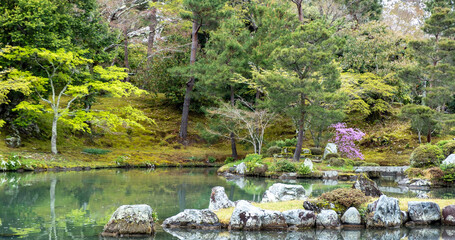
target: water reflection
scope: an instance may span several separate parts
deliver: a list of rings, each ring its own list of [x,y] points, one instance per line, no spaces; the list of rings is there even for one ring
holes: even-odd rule
[[[230,199],[234,201],[242,199],[260,201],[264,192],[275,182],[285,182],[278,179],[248,178],[237,178],[227,179],[216,175],[216,169],[158,169],[154,171],[133,169],[129,170],[114,170],[113,169],[81,172],[13,173],[0,173],[0,239],[85,239],[89,240],[100,239],[99,234],[115,209],[124,204],[147,204],[156,210],[161,221],[180,212],[187,208],[203,209],[208,207],[211,188],[215,186],[224,186]],[[200,233],[177,232],[171,235],[158,228],[158,232],[154,239],[182,239],[178,234],[184,234],[185,239],[198,239],[202,234],[220,239],[330,239],[334,236],[338,239],[400,239],[403,235],[410,239],[436,239],[441,236],[445,239],[455,239],[455,230],[438,228],[428,230],[416,229],[412,230],[372,231],[355,230],[351,231],[315,231],[280,233],[228,233],[224,232]],[[329,182],[321,180],[298,180],[293,183],[302,185],[309,196],[316,197],[325,192],[342,187],[351,187],[352,182]],[[410,189],[398,187],[394,181],[378,180],[379,187],[388,195],[397,196],[416,196]],[[434,197],[455,196],[455,188],[431,190],[429,194]]]

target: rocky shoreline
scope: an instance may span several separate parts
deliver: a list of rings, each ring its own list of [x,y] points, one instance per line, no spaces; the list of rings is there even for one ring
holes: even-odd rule
[[[228,199],[223,187],[214,187],[211,194],[209,208],[201,210],[193,209],[188,209],[174,216],[165,219],[161,227],[167,231],[180,230],[184,229],[246,231],[294,231],[301,232],[310,229],[333,229],[337,230],[344,229],[398,229],[402,227],[410,228],[439,225],[455,226],[455,205],[446,206],[441,210],[438,204],[430,201],[409,201],[407,211],[401,210],[397,198],[382,195],[375,202],[368,204],[366,211],[350,207],[343,214],[330,209],[319,208],[306,201],[305,193],[300,190],[302,186],[277,183],[271,186],[264,195],[262,202],[284,202],[291,200],[302,200],[303,209],[294,209],[282,212],[264,209],[254,206],[251,202],[244,200],[233,202]],[[151,235],[154,231],[153,210],[147,205],[120,206],[104,229],[103,236]],[[228,224],[222,224],[215,211],[230,207],[234,208]]]

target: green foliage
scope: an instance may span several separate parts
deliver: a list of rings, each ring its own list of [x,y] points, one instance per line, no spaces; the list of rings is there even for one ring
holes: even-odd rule
[[[316,156],[323,155],[323,151],[322,148],[310,148],[311,154]]]
[[[455,153],[455,141],[450,141],[448,142],[442,146],[442,150],[443,150],[444,157],[447,157],[452,154]]]
[[[10,170],[15,170],[23,168],[23,164],[21,162],[21,156],[20,156],[16,153],[10,153],[7,158],[8,159],[4,159],[4,158],[0,156],[0,169],[5,171]]]
[[[245,162],[247,168],[247,172],[252,173],[256,170],[255,169],[259,167],[263,167],[262,156],[258,154],[249,154],[244,158],[243,162]]]
[[[340,158],[340,155],[337,153],[328,153],[325,158],[325,159]]]
[[[208,160],[209,163],[215,163],[216,162],[216,158],[211,156],[209,156],[207,160]]]
[[[308,166],[307,166],[304,163],[300,164],[300,165],[297,170],[298,174],[303,175],[307,175],[313,172],[312,171]]]
[[[369,162],[365,162],[360,165],[362,166],[381,166],[377,163]]]
[[[128,161],[129,157],[125,155],[120,155],[122,156],[118,156],[115,160],[114,163],[115,161],[116,165],[121,166],[128,166]]]
[[[341,167],[345,165],[345,160],[341,158],[331,158],[326,162],[332,166],[339,167]]]
[[[342,75],[342,91],[346,93],[349,96],[350,100],[345,110],[349,117],[355,120],[368,120],[373,121],[382,119],[384,115],[390,114],[391,106],[390,104],[394,98],[397,92],[397,87],[393,86],[389,84],[386,77],[382,77],[369,73],[358,74],[350,73],[346,73]]]
[[[111,152],[111,150],[102,149],[94,148],[85,148],[87,149],[83,149],[82,152],[85,153],[95,155],[103,155]]]
[[[415,168],[411,167],[412,168],[409,168],[404,172],[407,177],[412,179],[413,178],[420,178],[420,177],[424,176],[424,174],[423,170],[419,168]]]
[[[280,148],[287,147],[293,147],[297,144],[297,140],[296,138],[292,138],[292,139],[279,140],[275,142],[276,146]]]
[[[455,164],[444,164],[440,167],[444,174],[442,178],[445,182],[447,182],[451,183],[455,182]]]
[[[158,222],[159,220],[158,213],[155,211],[153,211],[152,214],[152,218],[154,222]]]
[[[417,132],[419,137],[419,141],[421,144],[421,134],[430,134],[434,132],[438,127],[438,123],[436,120],[436,112],[430,108],[426,106],[418,105],[414,105],[410,104],[412,105],[407,105],[402,108],[400,116],[403,118],[411,120],[411,128]]]
[[[319,200],[322,200],[330,202],[339,204],[347,208],[352,207],[356,207],[356,208],[363,204],[368,202],[370,199],[370,197],[368,197],[360,190],[351,188],[349,189],[339,188],[330,192],[324,193],[319,197]]]
[[[227,164],[234,162],[234,158],[232,157],[228,157],[226,158],[224,163]]]
[[[275,163],[276,171],[281,172],[296,172],[297,168],[296,169],[295,163],[292,162],[288,160],[280,160]]]
[[[270,156],[274,156],[276,154],[280,154],[281,152],[281,148],[277,146],[272,146],[268,148],[267,151],[267,155]]]
[[[440,163],[443,158],[443,154],[442,150],[438,147],[434,145],[426,144],[427,145],[422,145],[415,149],[412,153],[410,157],[410,162],[412,167],[419,168],[426,168],[434,166],[439,166]]]

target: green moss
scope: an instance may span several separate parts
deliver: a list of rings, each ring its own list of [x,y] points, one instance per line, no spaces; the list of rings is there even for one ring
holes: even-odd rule
[[[412,153],[410,158],[410,162],[412,167],[422,168],[426,168],[434,166],[439,166],[440,163],[444,156],[442,151],[438,146],[434,145],[426,144],[427,145],[422,145],[415,149]]]

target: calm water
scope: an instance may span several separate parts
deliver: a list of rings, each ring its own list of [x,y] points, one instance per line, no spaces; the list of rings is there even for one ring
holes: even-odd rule
[[[279,180],[247,178],[229,181],[216,175],[216,169],[174,169],[141,170],[137,169],[129,170],[96,170],[83,172],[11,173],[0,173],[0,239],[100,239],[99,234],[117,207],[124,204],[147,204],[156,210],[161,221],[188,208],[203,209],[208,207],[211,188],[215,186],[224,186],[230,199],[235,200],[242,199],[260,201],[262,195],[267,188]],[[194,232],[176,231],[169,233],[158,227],[158,233],[154,239],[346,239],[399,239],[403,237],[410,239],[440,239],[440,235],[447,239],[455,239],[455,230],[442,228],[418,230],[401,229],[386,231],[319,231],[313,230],[301,233],[258,233]],[[353,183],[315,180],[298,180],[290,183],[302,184],[309,195],[316,196],[339,187],[349,187]],[[405,188],[398,188],[394,183],[383,179],[377,182],[388,196],[413,196],[417,193]],[[427,192],[432,196],[437,197],[455,198],[455,188]]]

